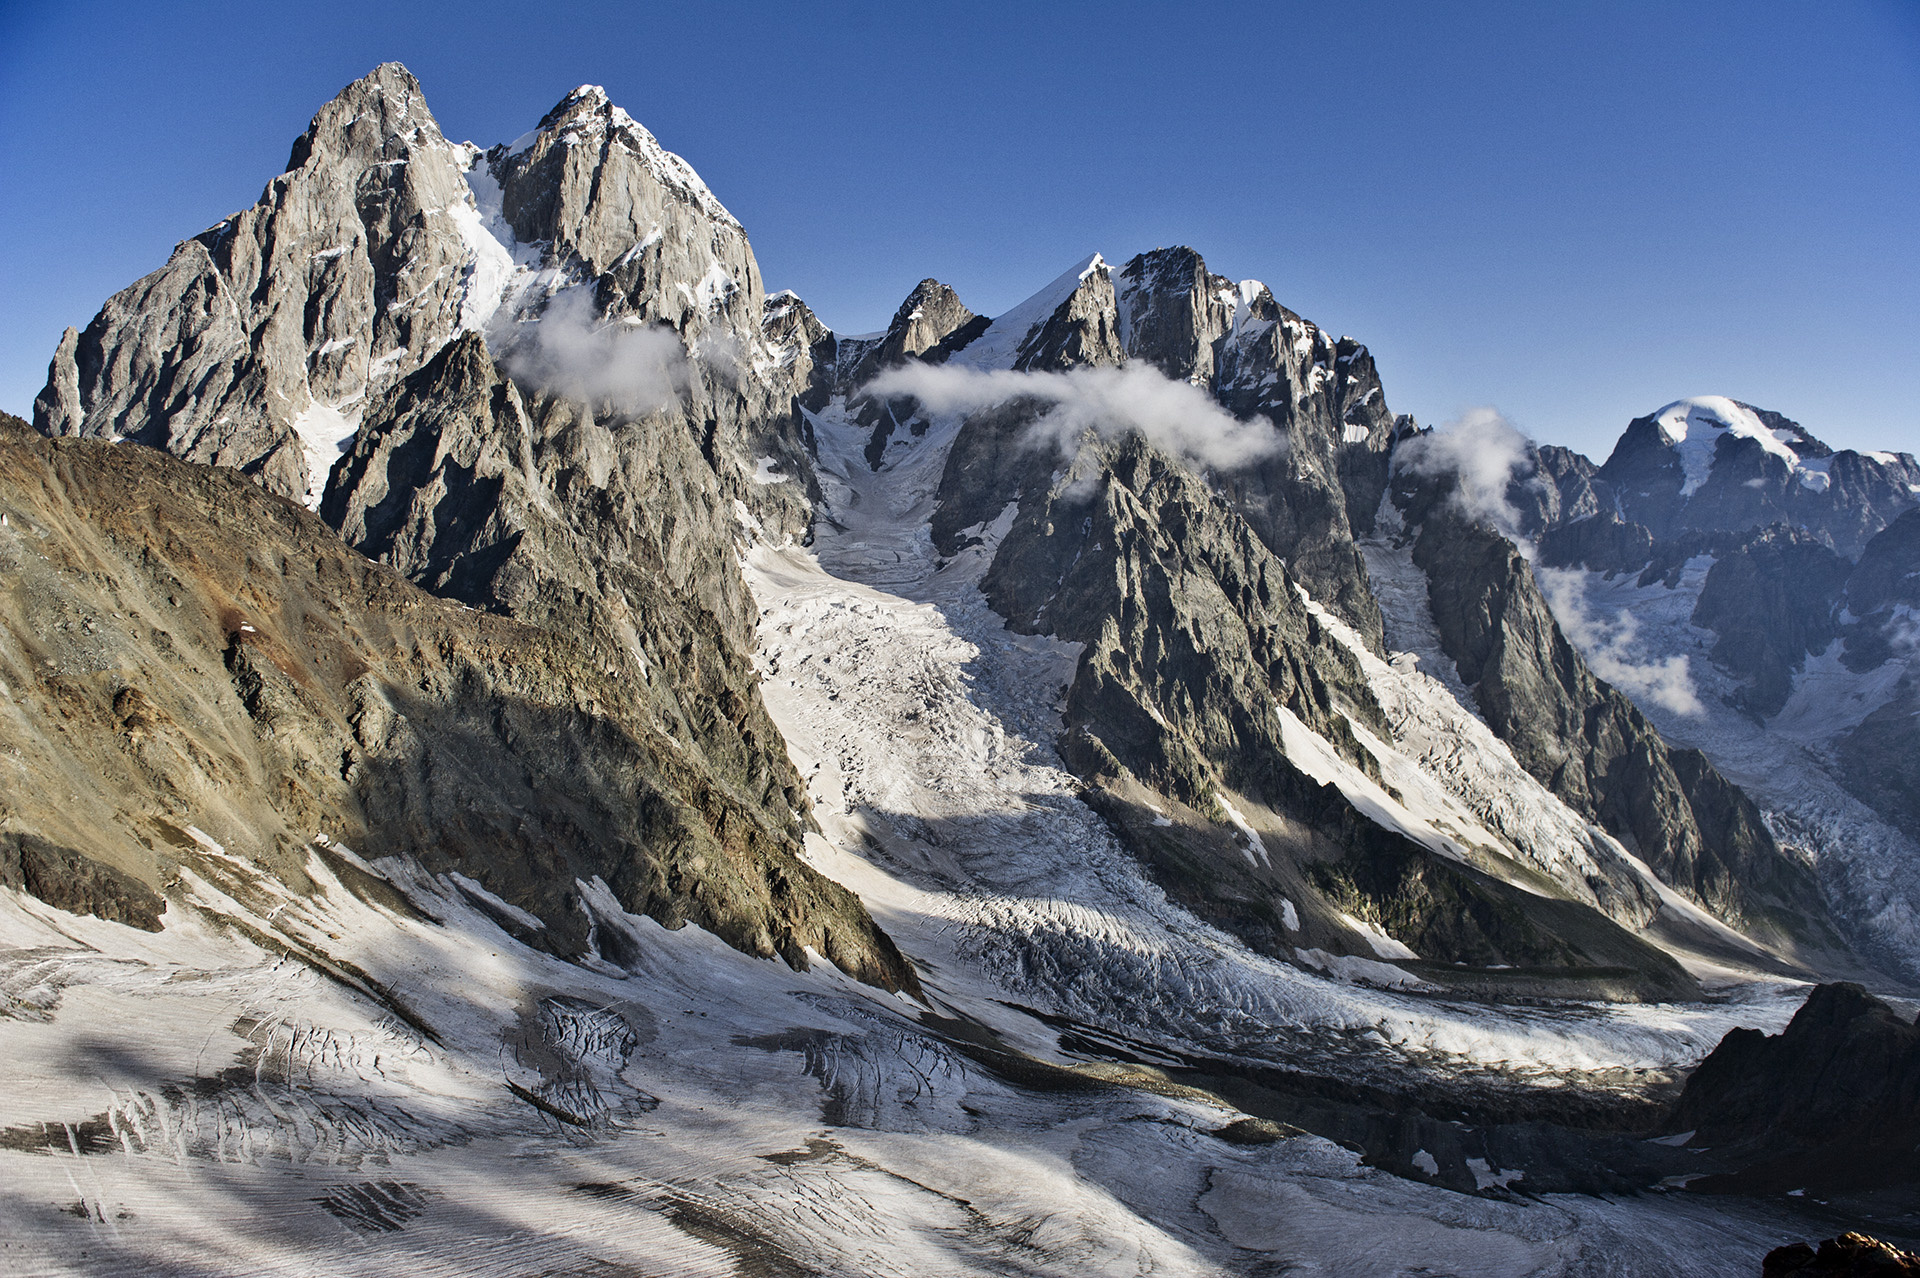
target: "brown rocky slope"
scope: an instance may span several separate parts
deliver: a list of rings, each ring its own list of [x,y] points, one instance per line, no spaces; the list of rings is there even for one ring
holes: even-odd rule
[[[196,832],[299,891],[318,833],[372,857],[413,856],[432,871],[456,870],[542,921],[525,939],[563,956],[608,943],[576,885],[602,878],[627,910],[671,926],[697,922],[742,950],[804,965],[809,947],[861,979],[893,988],[914,988],[913,971],[852,895],[798,859],[800,824],[778,825],[748,779],[700,765],[577,635],[528,625],[433,597],[350,549],[316,517],[232,471],[184,464],[151,449],[39,437],[16,418],[0,418],[0,742],[8,780],[0,791],[0,874],[10,882],[59,881],[86,897],[58,903],[150,925],[181,869],[212,855]],[[747,723],[749,704],[716,688],[715,714]]]

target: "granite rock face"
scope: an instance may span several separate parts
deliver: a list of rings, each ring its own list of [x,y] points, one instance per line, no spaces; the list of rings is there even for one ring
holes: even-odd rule
[[[1773,525],[1739,541],[1716,559],[1705,579],[1691,620],[1718,634],[1710,655],[1715,662],[1749,682],[1737,695],[1740,708],[1762,719],[1779,712],[1791,694],[1795,672],[1809,654],[1822,652],[1833,640],[1838,626],[1838,597],[1849,575],[1850,565],[1820,540],[1788,525]]]
[[[270,183],[256,204],[179,245],[167,265],[112,297],[83,332],[63,337],[35,409],[35,424],[44,434],[132,439],[192,460],[241,469],[281,496],[316,504],[341,438],[349,434],[366,395],[414,370],[474,316],[465,312],[476,255],[469,229],[478,219],[463,173],[469,153],[444,139],[413,76],[390,62],[341,91],[295,143],[286,172]]]

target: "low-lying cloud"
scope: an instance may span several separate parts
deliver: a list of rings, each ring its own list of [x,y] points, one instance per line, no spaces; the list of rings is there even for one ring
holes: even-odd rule
[[[511,375],[555,393],[592,403],[609,402],[618,410],[637,417],[678,402],[688,386],[687,353],[678,335],[669,328],[621,321],[601,322],[589,289],[571,288],[554,296],[537,321],[522,327],[504,358]]]
[[[1266,418],[1236,419],[1192,384],[1172,381],[1149,365],[1137,364],[1116,368],[1077,368],[1062,372],[985,371],[913,362],[881,373],[867,385],[868,392],[881,397],[912,396],[933,414],[979,411],[1018,398],[1045,403],[1045,413],[1032,425],[1030,439],[1054,443],[1069,451],[1089,431],[1109,441],[1135,430],[1158,448],[1214,470],[1232,470],[1282,453],[1287,445],[1284,435]]]
[[[1479,407],[1430,434],[1408,440],[1395,452],[1395,469],[1435,478],[1450,478],[1455,482],[1451,500],[1461,513],[1474,521],[1491,525],[1525,551],[1531,549],[1521,534],[1519,513],[1507,495],[1514,479],[1531,477],[1535,468],[1527,438],[1492,407]]]
[[[1689,656],[1682,654],[1651,661],[1635,661],[1633,652],[1640,624],[1630,611],[1622,608],[1610,619],[1593,615],[1582,588],[1584,574],[1580,570],[1535,567],[1535,576],[1558,624],[1570,642],[1580,651],[1594,674],[1621,689],[1634,699],[1647,701],[1680,715],[1694,716],[1705,711],[1691,681]]]

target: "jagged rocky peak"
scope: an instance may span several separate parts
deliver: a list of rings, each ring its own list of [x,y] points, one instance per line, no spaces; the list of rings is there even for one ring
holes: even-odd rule
[[[603,315],[662,323],[691,338],[717,327],[738,336],[759,332],[765,287],[744,230],[684,159],[664,149],[649,131],[609,100],[599,86],[582,86],[564,97],[527,136],[487,152],[484,169],[499,189],[500,214],[512,237],[522,245],[544,244],[549,263],[594,281],[596,307]]]
[[[1111,270],[1097,252],[1017,309],[1015,314],[1037,309],[1048,301],[1054,302],[1044,315],[1036,315],[1014,351],[1013,368],[1023,371],[1058,371],[1077,366],[1111,366],[1123,362]]]
[[[886,330],[878,334],[837,339],[826,355],[835,368],[835,380],[842,389],[855,390],[883,371],[916,358],[940,363],[985,331],[991,322],[968,309],[950,286],[929,277],[917,284],[897,309]]]
[[[1608,488],[1622,517],[1645,525],[1658,540],[1691,532],[1737,531],[1780,521],[1808,529],[1848,558],[1857,557],[1867,540],[1906,510],[1920,504],[1920,465],[1909,453],[1836,451],[1785,416],[1720,396],[1681,399],[1631,423],[1594,479]]]
[[[1169,378],[1207,385],[1213,374],[1215,345],[1231,326],[1241,300],[1234,283],[1211,272],[1197,251],[1183,247],[1153,249],[1130,260],[1117,275],[1116,294],[1123,343],[1129,358],[1150,362]]]
[[[799,380],[803,385],[815,361],[814,350],[824,343],[830,348],[833,333],[797,294],[789,289],[766,296],[762,312],[762,332],[774,359],[783,367],[797,369]],[[830,349],[824,352],[831,359]]]
[[[35,425],[46,434],[133,438],[193,460],[242,468],[276,493],[316,504],[328,468],[351,433],[366,391],[409,373],[447,341],[463,322],[477,216],[462,171],[465,152],[445,141],[412,74],[390,62],[343,89],[294,144],[288,170],[268,184],[258,202],[177,246],[167,265],[111,297],[85,331],[63,336],[35,407]]]
[[[1093,253],[1018,305],[985,324],[958,329],[947,346],[954,362],[977,368],[1056,371],[1075,366],[1117,365],[1123,361],[1111,270],[1100,254]]]
[[[929,278],[921,281],[901,304],[889,325],[886,336],[876,353],[883,363],[896,363],[907,358],[923,355],[978,318],[959,298],[952,288],[935,279]]]

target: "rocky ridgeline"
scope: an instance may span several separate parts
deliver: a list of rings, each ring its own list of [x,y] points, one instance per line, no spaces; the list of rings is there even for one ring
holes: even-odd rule
[[[1357,659],[1306,605],[1289,571],[1229,499],[1212,491],[1192,470],[1137,439],[1083,450],[1062,476],[1058,459],[1019,442],[1026,423],[1017,407],[974,419],[956,445],[947,476],[954,489],[994,474],[1020,473],[1019,512],[983,583],[989,599],[1015,630],[1049,634],[1086,645],[1066,700],[1062,755],[1092,786],[1095,799],[1173,896],[1262,949],[1288,957],[1298,946],[1372,956],[1372,943],[1354,933],[1351,916],[1368,919],[1435,966],[1421,970],[1442,983],[1460,978],[1442,964],[1526,969],[1531,992],[1650,998],[1685,997],[1696,987],[1676,963],[1563,889],[1560,897],[1525,891],[1490,873],[1453,861],[1362,813],[1335,786],[1314,780],[1291,756],[1280,714],[1283,709],[1377,783],[1380,768],[1354,727],[1392,738]],[[957,551],[961,537],[951,526],[969,506],[955,498],[936,521],[936,544]],[[1257,832],[1224,839],[1215,831],[1229,820]]]
[[[26,779],[0,801],[0,878],[68,908],[150,926],[167,896],[194,897],[185,873],[247,897],[245,866],[305,891],[313,857],[395,909],[395,898],[336,845],[373,857],[412,856],[432,871],[458,871],[529,916],[500,915],[524,941],[561,955],[621,960],[618,921],[599,920],[578,884],[604,880],[626,911],[674,926],[692,920],[746,951],[805,965],[808,947],[869,982],[911,989],[914,974],[852,895],[797,859],[798,821],[751,757],[725,758],[713,740],[753,743],[764,728],[748,685],[688,662],[646,673],[579,634],[491,615],[430,595],[348,547],[320,520],[225,469],[189,466],[151,450],[40,438],[12,418],[0,423],[0,560],[11,584],[0,626],[6,741]],[[635,694],[652,680],[674,685],[662,698]],[[699,697],[697,718],[671,717]]]
[[[1335,339],[1276,303],[1266,289],[1213,275],[1190,249],[1144,253],[1115,272],[1096,258],[1031,303],[985,324],[937,281],[921,282],[883,335],[841,340],[790,297],[769,307],[794,350],[804,342],[814,368],[813,406],[843,395],[872,432],[866,460],[877,471],[900,440],[929,429],[916,402],[863,398],[861,386],[879,369],[911,360],[1052,372],[1142,362],[1198,387],[1239,417],[1262,416],[1283,430],[1285,449],[1199,481],[1167,456],[1083,447],[1076,456],[1032,443],[1043,404],[1017,400],[971,416],[950,451],[933,522],[934,543],[950,555],[1012,502],[1020,509],[984,585],[1012,626],[1089,643],[1069,706],[1068,753],[1087,776],[1121,776],[1150,793],[1216,816],[1211,787],[1225,784],[1302,826],[1302,842],[1288,860],[1317,891],[1291,879],[1194,893],[1195,868],[1219,851],[1169,851],[1179,841],[1143,816],[1132,845],[1171,882],[1257,944],[1281,951],[1314,933],[1277,926],[1282,902],[1343,902],[1364,917],[1385,917],[1396,898],[1422,901],[1395,921],[1436,957],[1486,963],[1502,946],[1531,964],[1576,964],[1571,952],[1529,947],[1526,911],[1490,911],[1473,936],[1442,936],[1433,923],[1485,889],[1423,850],[1372,848],[1340,872],[1301,868],[1374,840],[1347,801],[1290,765],[1270,706],[1284,705],[1363,773],[1379,770],[1348,728],[1348,716],[1379,726],[1369,693],[1345,648],[1309,623],[1292,587],[1297,582],[1380,651],[1382,621],[1355,538],[1372,533],[1395,447],[1413,428],[1388,410],[1370,355],[1350,339]],[[1689,898],[1773,944],[1813,959],[1839,945],[1809,871],[1778,848],[1753,804],[1696,751],[1672,751],[1627,698],[1595,679],[1563,635],[1520,558],[1497,532],[1441,520],[1420,542],[1445,645],[1476,689],[1483,713],[1523,765],[1579,813],[1599,823]],[[1533,528],[1559,528],[1600,508],[1591,465],[1567,450],[1544,450],[1542,468],[1558,482],[1531,486]],[[1558,890],[1637,930],[1658,912],[1647,888],[1624,863]],[[1673,975],[1630,946],[1623,966]],[[1370,953],[1351,935],[1316,938],[1338,951]],[[1432,488],[1412,518],[1417,528],[1436,505]],[[1262,877],[1230,865],[1227,881]],[[1274,615],[1297,614],[1276,633]]]
[[[1356,539],[1372,534],[1396,447],[1414,428],[1389,410],[1370,353],[1282,308],[1262,285],[1215,276],[1191,249],[1155,249],[1114,270],[1096,256],[1015,312],[988,320],[935,279],[918,284],[880,335],[840,337],[790,293],[767,299],[746,233],[690,168],[592,86],[571,92],[523,139],[485,151],[446,143],[405,69],[387,65],[325,107],[261,202],[180,248],[170,265],[115,297],[86,331],[63,340],[35,415],[44,433],[129,438],[254,475],[266,489],[313,504],[347,543],[440,597],[518,620],[573,643],[716,794],[744,804],[791,849],[806,818],[804,793],[760,701],[750,664],[752,606],[733,559],[743,521],[774,537],[806,534],[821,490],[811,466],[807,417],[837,399],[869,430],[870,467],[930,428],[916,402],[867,394],[873,376],[911,361],[1038,373],[1144,364],[1200,390],[1234,417],[1272,422],[1285,446],[1204,475],[1137,440],[1057,455],[1030,440],[1036,405],[1019,401],[973,415],[949,453],[932,532],[944,551],[1019,503],[985,586],[1011,625],[1087,644],[1069,704],[1068,752],[1089,778],[1143,788],[1219,825],[1222,786],[1260,807],[1289,868],[1251,867],[1236,838],[1192,835],[1201,861],[1226,851],[1201,895],[1263,947],[1372,952],[1337,916],[1388,919],[1436,961],[1631,970],[1642,992],[1686,985],[1672,964],[1604,919],[1570,924],[1559,907],[1593,907],[1636,929],[1654,912],[1645,886],[1625,867],[1537,894],[1388,833],[1291,760],[1277,711],[1292,715],[1365,779],[1382,775],[1354,728],[1387,734],[1355,655],[1306,607],[1300,589],[1382,655],[1383,622]],[[1804,870],[1780,854],[1751,804],[1697,753],[1669,750],[1627,700],[1591,676],[1499,534],[1410,510],[1444,645],[1522,765],[1693,899],[1775,943],[1826,945],[1832,936]],[[1565,450],[1544,450],[1525,514],[1546,541],[1584,525],[1608,550],[1655,540],[1607,501],[1620,481]],[[1173,881],[1193,856],[1138,832],[1133,845]],[[1860,506],[1845,467],[1800,440],[1849,511]]]

